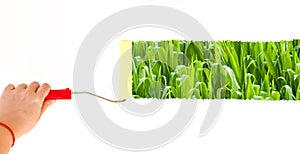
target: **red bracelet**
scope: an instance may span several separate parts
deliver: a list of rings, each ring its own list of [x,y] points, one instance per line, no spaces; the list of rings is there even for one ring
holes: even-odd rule
[[[13,140],[12,146],[11,146],[12,148],[15,142],[15,136],[13,131],[10,127],[5,124],[1,122],[0,121],[0,125],[1,125],[7,129],[8,129],[12,136]]]

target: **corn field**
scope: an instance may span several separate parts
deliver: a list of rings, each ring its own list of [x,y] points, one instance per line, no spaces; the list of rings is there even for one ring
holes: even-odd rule
[[[229,41],[202,41],[180,40],[164,40],[162,41],[138,41],[132,42],[132,93],[134,98],[150,98],[165,99],[169,98],[202,99],[244,99],[267,100],[300,100],[300,40],[257,42]]]

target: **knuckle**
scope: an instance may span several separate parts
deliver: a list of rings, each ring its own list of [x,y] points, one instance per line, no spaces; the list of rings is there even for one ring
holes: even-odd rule
[[[43,83],[42,86],[46,88],[50,88],[50,85],[47,83]]]
[[[40,84],[36,81],[35,81],[30,84],[34,85],[38,85]]]
[[[18,86],[22,87],[27,86],[27,84],[23,83]]]
[[[34,92],[28,89],[27,89],[25,93],[27,96],[31,96],[34,95]]]
[[[9,84],[5,87],[8,88],[13,88],[15,86],[13,84]]]
[[[23,83],[21,84],[20,84],[15,88],[19,91],[21,91],[26,89],[27,88],[27,84]]]
[[[38,97],[35,97],[32,101],[33,103],[38,104],[42,101],[42,98],[37,96]]]
[[[8,84],[7,87],[11,87],[15,85],[12,84]]]

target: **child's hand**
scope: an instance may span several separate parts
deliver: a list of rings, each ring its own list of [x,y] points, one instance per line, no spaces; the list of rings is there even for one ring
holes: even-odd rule
[[[0,121],[8,125],[14,131],[16,139],[23,135],[27,133],[36,125],[44,111],[52,104],[56,101],[50,100],[43,101],[48,94],[50,90],[50,86],[47,84],[40,85],[38,82],[34,82],[29,85],[21,84],[16,87],[10,84],[5,89],[0,97]]]

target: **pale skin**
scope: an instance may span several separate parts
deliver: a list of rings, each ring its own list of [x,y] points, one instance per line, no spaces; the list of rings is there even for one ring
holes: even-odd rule
[[[55,100],[44,100],[48,94],[50,90],[49,84],[45,83],[41,85],[37,82],[33,82],[29,85],[25,84],[21,84],[15,87],[15,86],[11,84],[6,87],[0,97],[0,122],[4,123],[10,127],[13,131],[15,135],[16,140],[22,136],[30,131],[37,123],[42,115],[49,106],[55,102]],[[4,127],[0,125],[0,154],[8,154],[10,150],[13,140],[11,135],[9,131]]]

